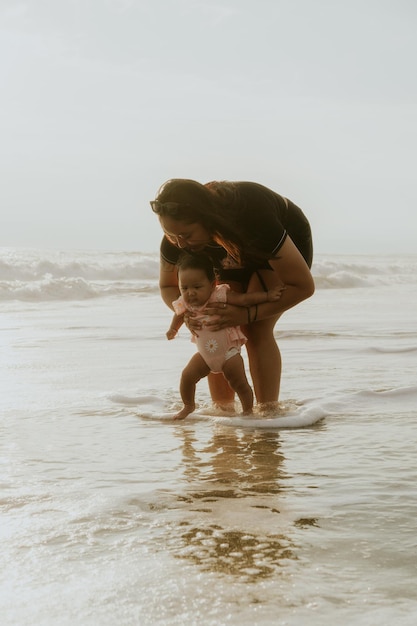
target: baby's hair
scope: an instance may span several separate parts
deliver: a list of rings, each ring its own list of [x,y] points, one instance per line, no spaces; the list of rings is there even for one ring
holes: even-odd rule
[[[183,253],[180,257],[177,262],[177,269],[179,273],[181,270],[190,269],[198,269],[204,271],[209,281],[212,282],[216,280],[216,274],[213,265],[213,263],[209,256],[204,253]]]

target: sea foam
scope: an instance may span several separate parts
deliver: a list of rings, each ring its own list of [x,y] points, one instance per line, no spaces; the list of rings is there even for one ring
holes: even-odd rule
[[[0,300],[46,301],[53,300],[78,300],[124,294],[145,293],[158,293],[159,252],[75,251],[60,251],[6,248],[0,248]],[[317,255],[312,270],[317,289],[368,288],[399,283],[415,283],[417,274],[417,256],[381,258],[361,256],[351,257],[324,255]]]

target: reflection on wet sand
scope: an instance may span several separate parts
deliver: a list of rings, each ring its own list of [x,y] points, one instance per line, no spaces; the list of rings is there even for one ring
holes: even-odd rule
[[[243,581],[254,582],[258,579],[272,576],[283,559],[295,558],[285,537],[278,535],[273,535],[261,537],[257,534],[236,530],[226,529],[214,524],[206,528],[192,526],[181,534],[182,547],[177,551],[176,556],[180,558],[185,558],[197,565],[204,571],[212,571],[237,577]]]
[[[279,482],[283,477],[282,465],[283,457],[279,450],[279,434],[275,432],[262,431],[252,432],[239,432],[226,427],[219,426],[214,433],[212,439],[206,447],[200,450],[196,449],[193,434],[185,429],[180,433],[184,443],[182,447],[184,467],[184,475],[190,487],[197,480],[204,482],[204,489],[199,496],[196,492],[195,497],[207,497],[207,482],[217,484],[218,488],[222,489],[221,485],[227,485],[229,490],[233,488],[236,497],[244,497],[249,492],[255,493],[276,494],[281,490]]]
[[[296,559],[294,547],[282,531],[285,526],[280,520],[280,495],[285,474],[282,468],[283,457],[280,451],[279,433],[264,431],[239,431],[220,426],[214,432],[212,438],[205,447],[197,449],[192,429],[179,428],[178,434],[182,439],[185,490],[178,498],[179,507],[186,516],[176,527],[176,534],[171,546],[175,557],[187,559],[202,570],[235,577],[242,581],[255,582],[274,575],[286,559]]]

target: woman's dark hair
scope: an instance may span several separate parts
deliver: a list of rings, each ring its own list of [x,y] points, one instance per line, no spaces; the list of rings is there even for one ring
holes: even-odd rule
[[[156,198],[156,202],[151,203],[154,212],[163,217],[171,217],[177,220],[189,223],[199,222],[208,228],[210,221],[210,215],[216,213],[216,198],[205,186],[195,181],[187,179],[172,179],[164,183],[158,191]]]
[[[197,252],[192,254],[188,253],[183,253],[179,258],[176,265],[178,271],[189,269],[198,269],[204,271],[209,281],[212,282],[216,280],[216,274],[213,265],[212,261],[209,256],[204,253]]]
[[[268,258],[264,253],[252,248],[244,236],[240,233],[239,220],[239,209],[240,199],[235,184],[227,181],[217,182],[213,181],[205,185],[189,179],[171,179],[162,185],[157,194],[156,200],[151,203],[152,208],[159,216],[171,218],[188,223],[200,223],[217,243],[224,247],[236,261],[246,264],[255,262],[264,261]]]

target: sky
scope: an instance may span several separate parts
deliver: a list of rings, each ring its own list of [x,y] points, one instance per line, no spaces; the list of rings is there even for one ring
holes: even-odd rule
[[[290,198],[304,210],[312,225],[317,254],[392,254],[417,252],[417,3],[413,0],[159,0],[0,0],[0,170],[0,246],[63,249],[158,251],[162,229],[148,205],[162,183],[171,177],[191,178],[204,183],[211,180],[255,180]]]

